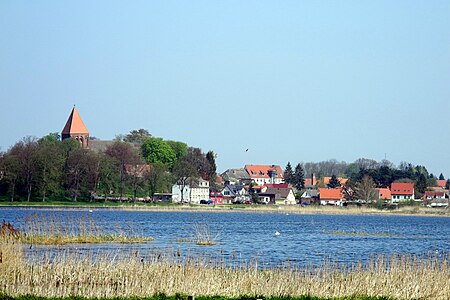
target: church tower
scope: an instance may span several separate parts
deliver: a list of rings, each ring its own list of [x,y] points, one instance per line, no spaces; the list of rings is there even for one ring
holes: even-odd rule
[[[76,107],[74,106],[72,111],[62,131],[62,141],[68,138],[72,138],[78,141],[82,147],[86,149],[89,148],[89,132],[83,122],[80,116]]]

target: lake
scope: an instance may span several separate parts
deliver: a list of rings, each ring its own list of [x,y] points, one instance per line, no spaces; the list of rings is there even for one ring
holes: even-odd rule
[[[70,222],[84,218],[93,221],[97,227],[107,231],[141,235],[154,237],[154,241],[136,245],[111,244],[91,245],[82,244],[59,246],[44,246],[24,247],[25,254],[32,257],[50,248],[75,252],[103,250],[118,253],[136,249],[145,257],[145,253],[159,249],[173,249],[180,253],[180,257],[202,255],[241,263],[257,259],[260,265],[269,267],[289,264],[294,266],[319,265],[328,260],[342,264],[349,264],[360,261],[365,263],[372,257],[380,254],[443,255],[448,255],[450,248],[450,217],[396,216],[312,215],[278,213],[214,212],[166,212],[126,211],[114,209],[64,209],[0,207],[0,220],[8,221],[20,229],[26,229],[26,219],[57,220],[69,227]],[[215,238],[216,244],[212,246],[199,246],[192,242],[179,242],[180,239],[190,240],[195,236],[194,231],[197,226],[204,226]]]

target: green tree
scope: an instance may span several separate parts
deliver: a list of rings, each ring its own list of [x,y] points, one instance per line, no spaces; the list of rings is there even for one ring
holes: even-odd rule
[[[336,175],[332,175],[330,180],[328,184],[328,187],[331,188],[335,188],[340,186],[340,182],[337,178]]]
[[[294,178],[294,173],[291,165],[290,162],[288,162],[284,171],[284,179],[285,183],[292,184],[293,184]]]
[[[150,138],[152,136],[148,131],[148,130],[143,129],[140,129],[136,130],[132,130],[122,138],[124,142],[140,144],[142,144],[146,138]]]
[[[215,161],[216,155],[213,151],[208,151],[206,155],[206,159],[207,159],[209,165],[208,172],[208,179],[211,187],[215,187],[217,179],[217,169]]]
[[[154,197],[155,193],[156,193],[162,189],[163,189],[167,179],[167,174],[166,169],[163,164],[155,163],[156,164],[151,164],[149,170],[145,173],[144,178],[145,181],[147,185],[148,196],[149,195],[152,201],[154,201]]]
[[[103,195],[105,201],[107,200],[108,196],[116,192],[120,189],[120,172],[117,168],[117,163],[116,159],[108,155],[101,155],[99,168],[98,189]]]
[[[171,147],[175,154],[176,158],[177,161],[187,155],[188,151],[188,145],[185,143],[177,141],[176,141],[169,140],[165,142]]]
[[[420,173],[420,174],[415,184],[416,198],[419,198],[424,194],[427,187],[427,179],[424,173]]]
[[[297,190],[301,190],[304,189],[305,184],[304,183],[304,171],[302,166],[299,162],[295,168],[294,177],[293,183]]]
[[[16,191],[19,179],[20,173],[20,163],[18,157],[12,153],[9,152],[4,155],[3,160],[3,177],[6,182],[8,186],[8,190],[10,195],[10,201],[13,202],[16,195]]]
[[[143,143],[141,148],[143,157],[147,162],[152,164],[157,163],[163,164],[169,168],[172,168],[176,160],[176,155],[174,151],[162,138],[157,138],[154,137],[150,138],[146,138]]]
[[[450,189],[450,179],[447,179],[446,184],[446,189]]]
[[[61,187],[62,172],[64,165],[64,156],[61,144],[57,139],[43,137],[38,143],[38,149],[36,155],[36,161],[38,169],[37,176],[37,190],[43,201],[46,201],[47,195],[56,195],[59,191]]]

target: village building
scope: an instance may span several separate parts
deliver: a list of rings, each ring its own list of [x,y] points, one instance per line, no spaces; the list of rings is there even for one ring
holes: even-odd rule
[[[263,193],[259,193],[258,195],[261,202],[263,202],[267,204],[288,205],[292,205],[296,204],[295,194],[294,193],[291,187],[268,187]]]
[[[394,203],[402,202],[403,201],[414,200],[414,183],[405,183],[395,182],[391,184],[391,190],[390,188],[391,194],[391,201]]]
[[[306,189],[300,197],[301,201],[301,204],[306,204],[306,205],[318,202],[319,200],[319,191],[316,189]]]
[[[282,170],[280,166],[276,165],[256,165],[246,164],[245,169],[250,177],[252,181],[259,185],[270,184],[279,184],[284,182],[284,175]]]
[[[392,197],[390,189],[386,188],[376,188],[377,194],[377,199],[389,201],[393,198]]]
[[[69,139],[67,138],[72,138],[79,142],[82,148],[89,149],[90,142],[89,139],[89,132],[82,120],[76,107],[74,106],[64,127],[61,134],[62,140]]]
[[[202,200],[208,201],[210,199],[209,182],[200,178],[196,179],[191,179],[187,178],[184,185],[178,182],[172,186],[172,202],[177,203],[183,202],[184,203],[200,204]]]
[[[318,188],[320,203],[322,205],[339,205],[343,200],[342,189],[340,188],[330,189],[332,188]]]
[[[222,177],[223,182],[227,185],[245,185],[251,183],[252,180],[247,171],[243,168],[238,168],[234,169],[229,169],[222,173],[220,177]]]
[[[246,189],[241,185],[225,185],[221,192],[223,196],[223,203],[226,204],[230,204],[234,202],[242,202],[249,201],[250,197]]]

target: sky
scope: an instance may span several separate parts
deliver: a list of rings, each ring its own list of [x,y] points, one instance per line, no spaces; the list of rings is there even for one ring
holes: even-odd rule
[[[385,157],[396,165],[403,161],[426,166],[431,173],[450,175],[450,1],[424,0],[284,1],[3,1],[0,5],[0,151],[5,151],[25,136],[41,137],[51,132],[61,132],[74,103],[92,136],[107,140],[135,129],[145,128],[154,136],[179,141],[217,153],[218,172],[248,164],[292,164],[333,159],[350,162],[363,157],[380,161]]]

